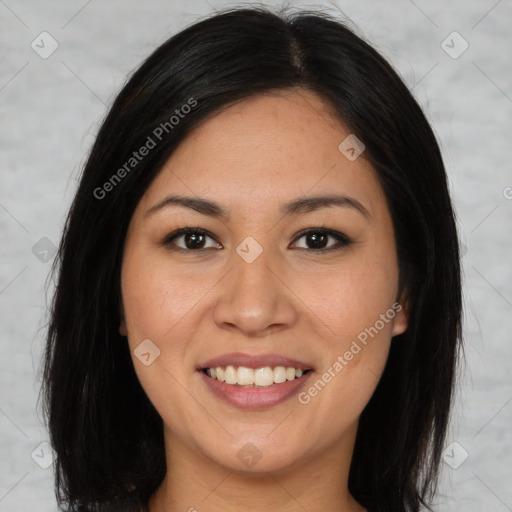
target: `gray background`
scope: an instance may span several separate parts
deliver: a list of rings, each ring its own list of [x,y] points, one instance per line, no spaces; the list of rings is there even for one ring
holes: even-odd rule
[[[185,26],[217,9],[242,4],[210,0],[164,1],[30,1],[0,0],[0,238],[0,511],[56,512],[51,467],[51,452],[44,442],[48,439],[37,404],[47,301],[44,288],[52,257],[52,247],[58,243],[65,215],[75,190],[77,177],[104,114],[130,71],[159,44]],[[512,44],[512,0],[458,1],[363,1],[294,3],[300,7],[323,6],[336,15],[341,8],[367,38],[392,62],[422,105],[440,141],[449,176],[464,251],[466,365],[462,374],[452,423],[446,453],[438,511],[512,511],[512,383],[510,367],[512,348],[512,276],[510,260],[512,244],[512,79],[510,59]],[[40,53],[51,48],[48,36],[38,36],[45,30],[58,42],[58,49],[45,60],[30,46],[34,40]],[[463,47],[463,41],[448,35],[456,30],[470,46],[459,57],[453,58]]]

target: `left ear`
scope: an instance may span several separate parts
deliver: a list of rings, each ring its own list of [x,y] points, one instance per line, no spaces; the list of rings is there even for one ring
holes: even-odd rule
[[[408,325],[409,309],[409,305],[408,300],[404,298],[395,302],[392,307],[395,312],[395,316],[393,321],[393,325],[392,336],[395,336],[401,334],[406,331]]]

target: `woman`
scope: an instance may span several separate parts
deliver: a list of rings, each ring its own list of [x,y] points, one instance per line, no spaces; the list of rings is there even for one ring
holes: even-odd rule
[[[340,21],[320,12],[275,13],[265,8],[232,9],[193,24],[154,50],[119,93],[96,138],[65,225],[54,272],[59,271],[48,332],[43,393],[52,444],[56,452],[56,488],[58,501],[73,510],[109,511],[246,510],[416,511],[432,502],[449,415],[460,342],[461,290],[457,233],[443,164],[436,138],[416,101],[385,59]]]

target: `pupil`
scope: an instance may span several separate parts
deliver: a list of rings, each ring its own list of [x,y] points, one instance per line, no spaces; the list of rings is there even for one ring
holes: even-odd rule
[[[312,241],[312,245],[316,248],[318,248],[319,243],[319,239],[321,239],[320,246],[321,245],[323,249],[323,245],[321,242],[325,242],[326,236],[325,234],[320,234],[316,233],[314,234],[310,234],[308,235],[309,239],[307,240]]]
[[[194,233],[186,235],[186,244],[187,248],[196,249],[198,248],[198,238],[199,239],[203,237],[203,235]],[[192,239],[192,243],[188,242]],[[199,240],[199,241],[203,241],[201,240]]]

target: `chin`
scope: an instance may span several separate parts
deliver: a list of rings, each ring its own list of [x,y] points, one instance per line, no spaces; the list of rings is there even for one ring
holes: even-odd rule
[[[225,451],[223,456],[212,458],[215,462],[228,470],[240,473],[245,473],[255,475],[261,473],[288,471],[298,468],[302,463],[301,461],[304,456],[304,446],[297,446],[295,450],[291,445],[284,440],[280,443],[281,451],[275,442],[271,443],[262,439],[261,442],[257,441],[244,441],[228,449],[234,456],[226,457]],[[286,442],[286,449],[283,448]]]

